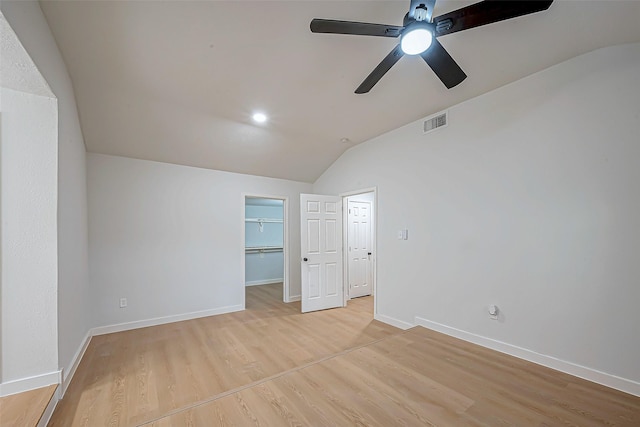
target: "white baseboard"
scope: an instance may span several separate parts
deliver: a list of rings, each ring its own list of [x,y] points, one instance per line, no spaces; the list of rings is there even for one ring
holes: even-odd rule
[[[287,302],[294,302],[301,301],[301,295],[294,295],[296,296],[291,296]]]
[[[429,329],[503,353],[541,365],[562,372],[619,390],[636,396],[640,396],[640,383],[563,360],[510,344],[475,334],[448,326],[422,318],[416,316],[415,321],[416,325],[422,326]]]
[[[91,330],[89,330],[85,336],[80,346],[76,352],[71,362],[66,371],[63,372],[62,381],[60,392],[60,399],[63,398],[77,368],[89,344],[92,337]]]
[[[158,325],[162,324],[208,316],[233,312],[243,310],[241,305],[233,306],[178,315],[126,323],[107,326],[94,328],[88,331],[79,347],[66,371],[63,372],[61,386],[58,391],[59,395],[58,400],[63,398],[81,360],[93,336],[150,326]]]
[[[61,399],[61,395],[59,395],[60,389],[60,385],[50,400],[41,417],[37,424],[37,427],[46,427],[48,424],[51,418],[59,400]]]
[[[244,310],[244,305],[235,305],[194,312],[176,315],[161,317],[143,320],[123,323],[93,328],[91,331],[92,336],[100,335],[124,331],[146,327],[159,325],[198,318],[235,312]]]
[[[41,375],[33,376],[11,381],[0,383],[0,397],[11,395],[28,391],[39,388],[45,387],[54,384],[61,384],[61,379],[62,371],[52,371],[54,372],[46,373]]]
[[[284,278],[273,278],[275,279],[270,279],[254,281],[249,281],[245,282],[245,286],[250,286],[265,285],[269,284],[282,283],[284,282]]]
[[[377,315],[374,315],[374,319],[390,325],[399,328],[403,330],[406,330],[411,328],[415,326],[415,325],[384,315],[379,314],[375,314]]]

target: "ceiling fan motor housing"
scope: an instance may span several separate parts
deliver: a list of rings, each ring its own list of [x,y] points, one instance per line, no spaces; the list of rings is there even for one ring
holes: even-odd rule
[[[414,19],[417,21],[423,21],[427,20],[428,14],[428,8],[423,5],[417,6],[414,12]]]

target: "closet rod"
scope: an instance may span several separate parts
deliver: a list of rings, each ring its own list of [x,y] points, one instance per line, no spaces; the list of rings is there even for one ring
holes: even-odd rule
[[[245,250],[246,253],[260,253],[277,252],[281,252],[283,251],[283,247],[264,246],[266,247],[246,247]]]

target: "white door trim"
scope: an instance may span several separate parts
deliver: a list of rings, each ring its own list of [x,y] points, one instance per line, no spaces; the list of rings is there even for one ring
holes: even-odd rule
[[[377,219],[378,213],[378,204],[377,187],[370,187],[362,189],[345,192],[339,194],[343,201],[343,206],[346,206],[348,197],[368,193],[373,193],[374,200],[372,205],[373,209],[373,213],[371,216],[372,222],[372,247],[373,251],[372,260],[373,265],[372,268],[373,275],[372,286],[372,294],[374,297],[374,316],[378,315],[378,299],[376,298],[377,286],[377,241],[378,223]],[[344,292],[343,296],[344,300],[344,306],[347,306],[348,296],[348,252],[343,250],[343,274]],[[347,248],[348,228],[348,210],[343,208],[343,248]]]
[[[291,302],[290,293],[290,273],[289,250],[290,245],[289,236],[289,196],[274,195],[255,193],[242,193],[241,205],[242,209],[241,244],[242,251],[241,256],[241,264],[242,308],[246,309],[245,292],[245,283],[246,279],[245,264],[245,224],[246,214],[245,212],[246,198],[255,198],[281,200],[283,201],[283,257],[284,261],[283,272],[283,301],[287,303]]]

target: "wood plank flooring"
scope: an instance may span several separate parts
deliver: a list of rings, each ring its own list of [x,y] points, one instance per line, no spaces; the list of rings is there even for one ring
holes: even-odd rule
[[[92,343],[64,401],[60,403],[51,425],[85,425],[210,426],[214,425],[259,426],[397,426],[640,426],[640,398],[617,391],[419,327],[402,331],[372,320],[372,298],[366,297],[351,301],[348,308],[300,315],[298,304],[291,306],[280,303],[281,288],[261,286],[251,290],[247,298],[247,311],[243,312],[101,337]]]
[[[295,371],[269,381],[158,420],[149,426],[162,427],[192,425],[329,426],[621,426],[640,426],[640,399],[617,391],[418,327],[411,330]]]
[[[300,314],[300,303],[282,304],[282,284],[248,287],[245,311],[94,337],[85,354],[63,399],[59,403],[50,422],[51,426],[85,425],[90,426],[127,426],[138,425],[191,405],[206,401],[219,394],[322,359],[345,350],[369,343],[400,332],[398,329],[372,319],[372,298],[353,300],[346,309]]]
[[[0,398],[0,426],[14,426],[29,427],[37,425],[50,402],[58,386],[58,384],[52,385]]]

